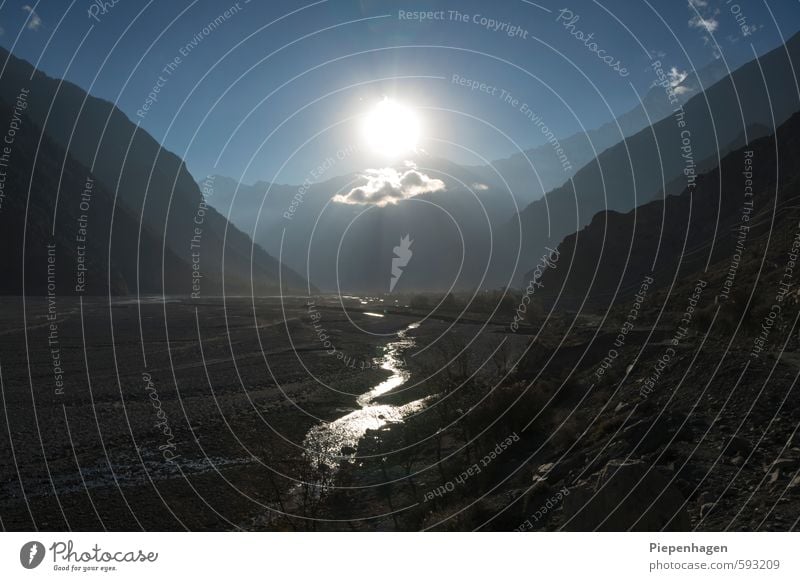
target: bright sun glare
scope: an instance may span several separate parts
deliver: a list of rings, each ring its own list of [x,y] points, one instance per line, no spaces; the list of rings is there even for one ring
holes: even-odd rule
[[[415,149],[420,135],[420,122],[413,110],[391,99],[385,97],[382,101],[376,104],[373,108],[364,118],[362,125],[362,133],[369,148],[373,151],[388,157],[396,157]]]

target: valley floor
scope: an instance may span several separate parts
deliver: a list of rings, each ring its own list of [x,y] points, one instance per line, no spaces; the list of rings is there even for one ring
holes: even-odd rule
[[[47,317],[52,305],[41,299],[5,298],[1,307],[2,415],[0,419],[0,521],[5,530],[476,530],[788,530],[796,527],[800,508],[800,447],[795,385],[800,369],[795,329],[787,329],[760,358],[752,359],[745,347],[693,331],[673,349],[674,329],[666,317],[646,331],[635,329],[612,361],[608,358],[622,313],[577,316],[563,313],[539,325],[512,330],[500,312],[489,325],[472,316],[467,324],[448,316],[420,320],[416,313],[384,309],[377,303],[340,305],[338,300],[289,298],[144,301],[58,298],[54,327]],[[322,462],[312,462],[303,447],[308,432],[360,409],[359,397],[396,375],[400,380],[372,403],[394,410],[414,404],[403,417],[374,416],[375,428]],[[381,367],[388,345],[394,345],[400,374]],[[405,329],[407,341],[399,345],[397,332]]]

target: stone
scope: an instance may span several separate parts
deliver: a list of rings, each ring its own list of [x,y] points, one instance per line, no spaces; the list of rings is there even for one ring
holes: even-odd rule
[[[753,447],[753,445],[749,439],[739,436],[733,436],[727,443],[723,445],[723,453],[730,456],[745,454],[749,454]]]
[[[661,531],[684,531],[691,529],[691,521],[685,507],[685,499],[677,487],[670,483],[669,479],[658,470],[641,461],[631,461],[611,460],[599,475],[596,486],[592,486],[587,483],[574,487],[564,499],[564,529],[572,531]]]
[[[716,504],[715,502],[709,502],[703,504],[700,509],[700,514],[701,518],[705,518],[708,514],[709,512],[715,508]]]

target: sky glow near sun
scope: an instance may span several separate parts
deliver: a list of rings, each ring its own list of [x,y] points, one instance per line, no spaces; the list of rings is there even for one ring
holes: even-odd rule
[[[375,153],[388,158],[396,158],[416,149],[421,133],[421,124],[418,116],[411,108],[387,97],[380,101],[362,118],[361,129],[362,136],[368,148]]]

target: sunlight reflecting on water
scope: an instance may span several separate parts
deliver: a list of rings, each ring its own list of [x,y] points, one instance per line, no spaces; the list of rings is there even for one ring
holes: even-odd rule
[[[390,371],[392,375],[356,400],[361,409],[352,412],[332,422],[319,424],[310,430],[304,441],[305,453],[314,469],[324,466],[335,471],[343,461],[354,461],[359,442],[365,435],[368,430],[376,430],[391,422],[398,422],[411,413],[421,408],[423,404],[421,400],[401,406],[372,403],[376,398],[393,390],[407,382],[410,375],[401,356],[403,352],[415,345],[414,339],[407,337],[408,331],[418,328],[420,323],[414,323],[397,333],[399,339],[386,345],[380,368]]]

